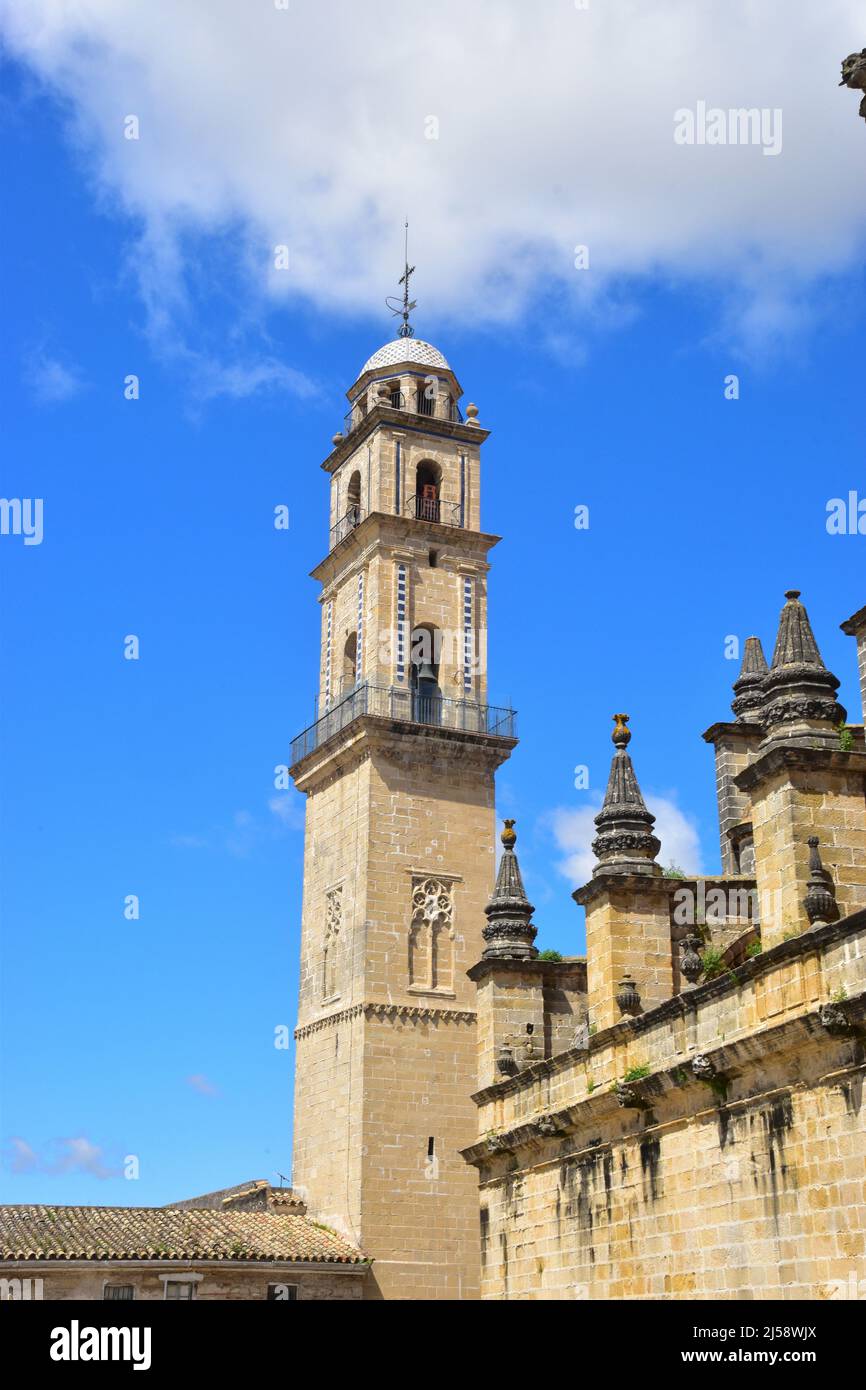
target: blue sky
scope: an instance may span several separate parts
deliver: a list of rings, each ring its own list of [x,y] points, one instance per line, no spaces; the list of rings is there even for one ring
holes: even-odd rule
[[[0,538],[3,616],[2,777],[2,1201],[151,1203],[290,1169],[291,1053],[273,1047],[274,1028],[294,1025],[302,860],[301,798],[273,792],[273,770],[312,715],[319,629],[316,587],[307,575],[327,546],[327,479],[318,467],[345,409],[343,393],[370,352],[392,336],[383,283],[361,305],[324,290],[281,297],[252,289],[234,218],[192,222],[182,239],[184,295],[137,262],[142,217],[95,171],[91,145],[70,133],[70,105],[11,59],[0,118],[5,149],[3,496],[44,498],[43,544]],[[492,435],[484,450],[483,527],[502,535],[490,573],[490,699],[518,708],[521,744],[499,778],[498,813],[518,818],[519,851],[542,945],[577,954],[584,943],[567,867],[608,776],[612,712],[631,713],[635,767],[647,797],[675,809],[669,849],[710,873],[718,870],[712,755],[699,734],[728,713],[736,665],[723,657],[726,636],[760,634],[769,657],[785,588],[799,587],[852,723],[861,721],[853,644],[838,624],[864,603],[864,537],[826,534],[827,500],[866,488],[862,454],[864,275],[857,255],[790,283],[790,305],[764,252],[756,258],[752,286],[771,282],[779,314],[768,332],[737,332],[723,275],[623,266],[587,306],[538,269],[529,298],[501,321],[436,301],[433,245],[418,254],[416,330],[444,350]],[[398,276],[402,235],[396,217],[386,256]],[[289,532],[273,530],[273,506],[290,506]],[[141,1160],[135,1184],[117,1173],[129,1153]],[[123,660],[123,638],[140,637],[141,660]],[[127,373],[141,377],[140,400],[123,399]],[[590,767],[590,790],[574,791],[575,765]],[[590,506],[590,529],[574,530],[575,505]],[[123,918],[126,894],[141,900],[139,921]],[[740,375],[740,399],[725,400],[724,378]]]

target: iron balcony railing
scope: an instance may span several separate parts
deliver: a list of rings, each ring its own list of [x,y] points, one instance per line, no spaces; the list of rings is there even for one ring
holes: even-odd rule
[[[406,516],[441,524],[458,527],[462,526],[461,509],[459,503],[447,501],[439,498],[430,498],[414,495],[407,500],[404,510]]]
[[[437,398],[427,396],[423,387],[413,394],[408,403],[406,396],[398,387],[391,391],[390,401],[375,400],[374,404],[383,404],[388,408],[429,418],[442,418],[437,411]],[[344,417],[344,426],[343,433],[347,436],[362,424],[372,406],[368,406],[366,397],[362,396],[355,401]],[[444,417],[452,422],[463,423],[464,417],[458,404],[452,400]]]
[[[398,719],[411,723],[512,739],[516,737],[516,712],[510,708],[493,706],[469,700],[456,700],[395,687],[382,687],[365,683],[358,686],[335,704],[293,741],[291,747],[291,761],[293,765],[322,745],[360,716],[367,715]]]
[[[359,505],[353,504],[347,511],[335,524],[330,531],[330,549],[334,549],[349,533],[357,527],[364,518],[364,513]]]

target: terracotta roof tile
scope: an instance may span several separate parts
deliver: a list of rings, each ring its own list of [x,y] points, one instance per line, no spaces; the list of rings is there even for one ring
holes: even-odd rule
[[[365,1258],[361,1251],[333,1232],[300,1215],[271,1210],[231,1210],[64,1206],[0,1206],[0,1260],[62,1259],[136,1259],[257,1261],[302,1261],[361,1263]]]

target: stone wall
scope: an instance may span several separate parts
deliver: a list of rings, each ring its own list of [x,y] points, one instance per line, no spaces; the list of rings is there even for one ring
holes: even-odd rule
[[[641,1018],[624,1022],[590,1038],[588,1047],[554,1057],[478,1094],[479,1139],[465,1155],[480,1174],[483,1298],[850,1298],[841,1290],[866,1277],[866,1128],[862,1109],[866,1026],[866,913],[856,917],[785,942],[726,977],[687,992]]]

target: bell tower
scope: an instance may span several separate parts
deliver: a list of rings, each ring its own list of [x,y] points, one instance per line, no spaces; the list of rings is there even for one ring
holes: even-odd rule
[[[458,1152],[475,1138],[476,990],[465,971],[478,959],[494,871],[494,773],[516,744],[514,713],[488,702],[486,660],[487,556],[499,538],[480,529],[480,450],[487,436],[471,404],[461,413],[462,388],[445,357],[410,328],[407,264],[401,334],[370,357],[347,393],[350,409],[323,467],[330,484],[329,552],[312,573],[322,586],[318,719],[292,743],[291,774],[306,798],[300,989],[297,1033],[293,1186],[304,1192],[312,1215],[356,1240],[373,1260],[371,1297],[426,1299],[478,1297],[478,1183]]]

